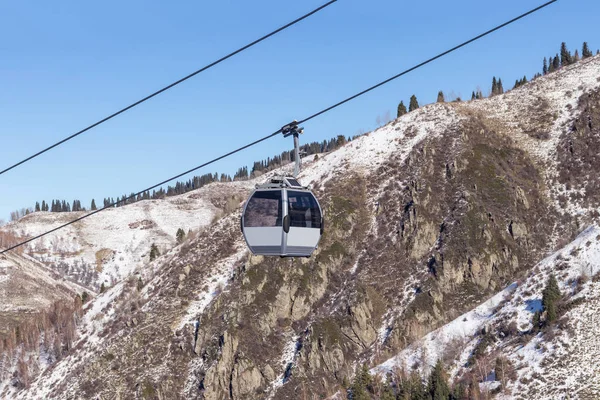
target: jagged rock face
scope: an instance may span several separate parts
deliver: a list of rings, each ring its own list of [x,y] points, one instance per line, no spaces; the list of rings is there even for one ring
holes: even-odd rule
[[[455,124],[446,124],[414,145],[398,146],[399,151],[376,168],[344,169],[314,188],[324,210],[326,228],[318,249],[310,259],[288,259],[249,256],[239,232],[239,210],[227,215],[173,254],[161,257],[138,296],[133,285],[126,286],[114,302],[114,316],[100,331],[104,351],[70,364],[72,369],[50,394],[57,395],[68,389],[66,382],[89,398],[117,393],[124,398],[265,399],[323,398],[337,392],[343,379],[353,376],[355,364],[389,357],[438,326],[459,315],[522,274],[547,252],[551,234],[571,233],[572,217],[558,215],[540,163],[507,133],[510,129],[467,107],[455,103],[435,106],[439,113],[459,115]],[[574,125],[583,142],[567,133],[558,150],[566,149],[559,162],[563,169],[595,165],[594,157],[570,157],[596,140],[598,94],[588,94],[581,99],[582,112]],[[526,139],[545,143],[549,136],[535,133],[550,129],[552,114],[540,99],[540,106],[523,109],[533,117],[522,129]],[[219,289],[215,272],[225,265],[233,271]],[[414,125],[397,141],[408,141],[420,134]],[[199,293],[212,293],[209,299],[199,298]],[[112,387],[102,387],[101,382],[112,382]],[[564,144],[573,142],[574,153]],[[196,327],[188,322],[198,319]]]
[[[568,200],[585,208],[596,208],[600,200],[600,179],[597,172],[600,168],[600,89],[585,94],[579,99],[578,106],[579,116],[562,135],[557,147],[558,169],[558,181],[565,186],[566,192],[559,195],[559,200],[562,206],[566,206]],[[594,217],[599,216],[596,210]]]

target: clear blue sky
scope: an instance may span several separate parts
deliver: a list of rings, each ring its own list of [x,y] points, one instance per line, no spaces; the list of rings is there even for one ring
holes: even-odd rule
[[[341,0],[315,16],[204,73],[137,108],[0,177],[0,218],[7,219],[9,211],[54,198],[80,200],[88,208],[91,198],[100,199],[139,190],[271,132],[294,118],[300,119],[542,3],[544,0],[464,1],[431,0],[427,2]],[[149,0],[88,2],[67,0],[59,2],[1,2],[0,12],[0,170],[21,159],[214,60],[325,2],[321,0],[289,1],[194,1],[162,2]],[[600,46],[600,32],[597,27],[600,4],[597,0],[561,0],[545,10],[306,124],[303,141],[324,140],[340,133],[348,136],[375,128],[377,116],[389,110],[393,117],[398,102],[414,93],[422,104],[434,101],[438,90],[468,98],[478,85],[487,91],[493,75],[502,77],[506,89],[526,73],[529,78],[541,69],[542,58],[556,53],[562,40],[573,50],[586,39],[594,51]],[[217,172],[233,173],[239,167],[290,148],[291,140],[275,138],[196,173]]]

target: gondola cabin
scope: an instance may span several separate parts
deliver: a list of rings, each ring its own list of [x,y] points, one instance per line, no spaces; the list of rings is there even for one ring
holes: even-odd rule
[[[254,255],[290,257],[309,257],[316,248],[323,232],[323,218],[321,208],[316,198],[311,191],[301,185],[296,179],[289,177],[272,179],[267,183],[256,188],[244,206],[241,222],[242,232],[249,248]]]

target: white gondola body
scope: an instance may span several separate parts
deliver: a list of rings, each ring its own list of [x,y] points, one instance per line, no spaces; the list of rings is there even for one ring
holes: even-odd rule
[[[280,180],[276,180],[279,184],[271,184],[255,190],[246,203],[243,210],[241,224],[244,237],[249,248],[253,254],[258,255],[290,257],[309,257],[317,247],[322,234],[323,222],[322,211],[316,198],[311,191],[304,188],[294,179],[287,178]]]

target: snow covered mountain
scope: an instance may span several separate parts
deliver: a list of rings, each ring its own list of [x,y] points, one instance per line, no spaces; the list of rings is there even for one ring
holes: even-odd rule
[[[176,231],[181,228],[186,232],[197,232],[205,228],[228,207],[237,207],[242,200],[240,193],[250,186],[246,183],[235,182],[199,196],[197,192],[193,192],[160,200],[144,200],[125,207],[109,209],[27,244],[25,248],[26,253],[73,281],[98,291],[100,284],[111,285],[129,276],[138,268],[148,262],[151,244],[155,243],[161,252],[172,248],[176,242]],[[41,234],[85,214],[85,212],[59,213],[36,212],[0,228],[0,232],[9,232],[20,238],[26,238]]]
[[[481,391],[498,391],[491,361],[500,351],[516,369],[496,396],[507,398],[539,398],[595,396],[595,387],[584,383],[597,376],[593,331],[598,289],[593,277],[598,272],[600,177],[594,173],[600,166],[600,57],[591,57],[489,100],[429,104],[351,142],[338,150],[305,163],[300,180],[312,185],[324,209],[326,230],[317,251],[309,260],[256,257],[249,255],[239,229],[240,206],[254,184],[265,180],[211,184],[182,196],[131,205],[102,213],[28,248],[27,253],[58,271],[65,271],[60,262],[66,263],[70,280],[96,287],[103,281],[109,289],[85,305],[77,319],[77,336],[68,352],[28,384],[4,389],[7,398],[182,398],[231,399],[340,398],[359,365],[368,364],[374,373],[388,371],[397,364],[425,372],[441,355],[458,381],[469,374]],[[551,270],[555,273],[565,300],[564,319],[551,328],[532,334],[533,312],[540,309],[540,293]],[[35,213],[4,228],[23,237],[51,228],[74,215]],[[174,242],[176,229],[195,230],[181,245]],[[152,242],[161,247],[161,256],[150,262],[147,255]],[[80,271],[92,269],[99,273],[87,282]]]
[[[481,390],[491,393],[496,389],[499,399],[510,399],[519,396],[526,398],[598,398],[600,393],[600,340],[597,330],[600,307],[600,227],[594,225],[585,230],[572,242],[536,265],[527,277],[520,281],[514,282],[477,307],[421,338],[395,356],[372,369],[373,374],[387,375],[398,369],[408,370],[416,366],[424,374],[440,359],[444,359],[451,367],[451,375],[456,379],[467,372],[467,365],[476,348],[480,349],[477,361]],[[533,330],[534,313],[543,311],[542,293],[550,274],[555,274],[564,297],[564,313],[556,325],[542,331]],[[504,389],[500,389],[501,382],[494,370],[496,357],[506,357],[514,369],[514,378],[507,382]]]

